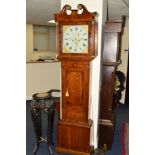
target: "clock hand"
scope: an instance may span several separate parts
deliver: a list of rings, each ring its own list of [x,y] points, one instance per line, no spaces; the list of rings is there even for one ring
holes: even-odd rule
[[[65,38],[65,40],[72,40],[73,42],[73,39],[71,38]]]
[[[83,38],[79,38],[79,40],[83,40],[87,41],[88,39]]]

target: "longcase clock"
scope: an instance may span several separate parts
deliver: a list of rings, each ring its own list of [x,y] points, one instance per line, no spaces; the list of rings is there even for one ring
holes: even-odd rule
[[[65,5],[60,12],[55,14],[56,28],[56,44],[57,58],[61,61],[62,99],[61,117],[58,123],[58,132],[57,152],[64,152],[79,155],[86,155],[90,154],[91,147],[90,144],[90,131],[92,126],[93,120],[88,119],[89,107],[89,102],[90,68],[90,61],[94,59],[97,55],[97,24],[96,20],[97,12],[90,13],[83,4],[79,4],[77,10],[72,10],[69,5]]]
[[[100,149],[104,148],[111,149],[113,141],[115,125],[115,112],[114,95],[115,79],[117,67],[120,63],[120,51],[121,35],[123,28],[122,26],[123,22],[121,21],[107,21],[105,24],[104,46],[102,65],[101,70],[102,68],[102,73],[101,80],[102,80],[101,84],[101,88],[100,97],[101,97],[100,101],[100,105],[99,124],[99,133],[98,146]]]

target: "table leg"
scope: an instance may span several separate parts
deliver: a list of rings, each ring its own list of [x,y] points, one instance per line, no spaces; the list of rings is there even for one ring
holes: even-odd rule
[[[31,113],[33,125],[35,133],[36,140],[36,144],[33,152],[35,154],[37,151],[39,147],[41,134],[42,134],[42,130],[41,115],[41,110],[35,107],[34,106],[31,110]]]
[[[49,153],[52,154],[51,143],[52,145],[53,139],[53,135],[52,137],[53,129],[54,119],[55,113],[55,109],[54,108],[50,108],[49,110],[48,117],[48,129],[47,142],[49,150]]]

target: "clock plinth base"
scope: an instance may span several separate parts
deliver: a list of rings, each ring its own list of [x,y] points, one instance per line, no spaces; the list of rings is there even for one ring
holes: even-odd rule
[[[63,120],[60,120],[58,123],[58,142],[56,150],[58,152],[62,152],[79,155],[89,155],[91,154],[90,137],[90,129],[92,125],[91,123],[91,125],[87,122],[75,122]]]
[[[64,148],[58,147],[56,147],[56,151],[59,153],[64,153],[64,152],[69,154],[78,155],[91,155],[91,152],[87,153],[86,152],[82,152],[74,150]]]
[[[99,135],[100,139],[98,143],[98,147],[101,149],[105,147],[103,146],[106,145],[106,147],[109,151],[112,147],[113,140],[114,134],[114,132],[115,124],[113,123],[109,125],[107,124],[99,124]]]

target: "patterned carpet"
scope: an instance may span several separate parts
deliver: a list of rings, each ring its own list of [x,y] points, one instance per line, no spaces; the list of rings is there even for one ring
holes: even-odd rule
[[[116,110],[116,122],[115,131],[114,140],[112,148],[113,149],[108,151],[104,154],[107,155],[122,155],[122,151],[121,132],[121,127],[122,123],[130,121],[128,115],[129,117],[128,111],[129,113],[129,107],[125,105],[120,105]],[[26,108],[26,155],[32,155],[32,152],[34,148],[35,142],[35,137],[33,129],[32,120],[31,122],[30,108],[29,101],[27,101]],[[47,146],[45,143],[41,143],[41,144],[37,153],[37,155],[48,155],[48,151]],[[55,150],[55,147],[57,143],[56,134],[57,136],[57,124],[56,126],[57,118],[57,114],[55,118],[54,129],[53,135],[54,141],[53,150]],[[45,128],[47,125],[47,119],[44,115],[43,120],[44,123],[42,124],[43,130],[43,135],[44,137],[47,133],[47,128]],[[54,151],[53,154],[53,155],[57,155],[59,154],[58,153]],[[61,153],[59,155],[67,155],[69,154]]]

